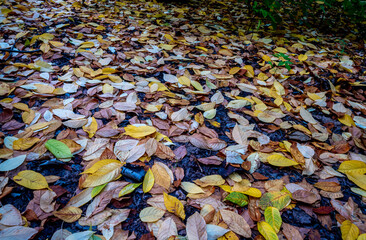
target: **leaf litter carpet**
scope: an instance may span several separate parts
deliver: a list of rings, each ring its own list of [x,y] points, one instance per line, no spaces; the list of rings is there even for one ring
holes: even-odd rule
[[[157,3],[137,1],[90,3],[84,8],[78,1],[50,1],[2,1],[0,16],[0,48],[8,51],[0,51],[0,172],[0,239],[190,239],[366,239],[365,209],[366,189],[366,112],[365,93],[366,79],[365,42],[356,41],[352,34],[345,39],[301,27],[278,30],[263,27],[253,34],[242,23],[247,21],[242,5],[232,2]]]

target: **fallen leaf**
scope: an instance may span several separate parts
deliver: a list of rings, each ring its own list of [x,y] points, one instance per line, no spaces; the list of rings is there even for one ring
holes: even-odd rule
[[[139,215],[140,218],[142,222],[155,222],[162,218],[166,211],[156,207],[148,207],[143,209],[142,209]]]
[[[185,213],[183,204],[175,197],[167,194],[164,191],[164,203],[167,210],[169,212],[173,213],[178,216],[183,220],[185,219]]]
[[[266,222],[262,221],[257,223],[258,230],[266,240],[278,240],[278,237],[276,233],[272,227],[271,226],[271,225]]]
[[[143,192],[145,193],[149,192],[152,188],[154,184],[155,180],[154,175],[151,169],[149,167],[149,169],[145,175],[143,182]]]
[[[66,144],[54,139],[50,139],[45,143],[45,147],[58,159],[67,159],[72,158],[73,155],[72,155],[71,151]]]
[[[39,173],[29,170],[25,170],[20,172],[12,179],[16,182],[16,183],[30,189],[36,190],[37,189],[42,189],[49,188],[48,184],[44,176]]]
[[[197,212],[194,213],[194,214],[190,216],[187,220],[186,229],[187,234],[187,238],[193,240],[207,240],[206,223],[203,217]]]
[[[69,206],[57,211],[53,212],[54,216],[55,216],[62,220],[66,222],[71,223],[76,221],[81,217],[82,211],[80,208],[76,207]]]
[[[226,210],[221,209],[220,212],[224,222],[227,224],[230,229],[231,230],[237,234],[244,237],[249,238],[251,237],[251,230],[248,224],[244,218],[240,215],[232,211]]]

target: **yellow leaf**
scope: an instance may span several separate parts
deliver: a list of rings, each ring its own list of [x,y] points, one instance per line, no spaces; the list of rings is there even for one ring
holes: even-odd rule
[[[283,96],[281,95],[285,95],[285,90],[281,83],[280,83],[276,80],[275,80],[273,85],[276,90],[277,94]]]
[[[107,165],[110,164],[118,165],[122,165],[121,161],[113,159],[105,159],[97,162],[91,167],[81,173],[82,174],[93,174],[98,175],[103,175],[103,171],[102,168]],[[99,174],[98,173],[99,170],[99,173]]]
[[[165,50],[169,50],[168,51],[173,49],[176,45],[164,44],[160,44],[159,47]]]
[[[14,102],[13,107],[23,111],[28,111],[30,110],[28,106],[29,105],[27,105],[23,103],[17,102],[19,103],[15,103]]]
[[[356,184],[358,186],[365,190],[366,190],[366,175],[355,174],[349,173],[350,174],[346,174],[349,180],[350,180]]]
[[[14,175],[13,181],[20,185],[21,185],[27,188],[35,190],[49,188],[48,184],[45,177],[39,173],[29,170],[25,170],[20,172],[15,176]]]
[[[181,84],[189,87],[191,84],[191,82],[189,78],[185,76],[182,76],[178,78],[179,83]]]
[[[113,68],[103,68],[102,70],[102,74],[112,74],[117,72],[117,70]]]
[[[257,77],[259,80],[264,81],[268,79],[269,77],[265,74],[261,72],[260,74],[259,72],[259,75]]]
[[[76,221],[81,217],[82,211],[81,209],[77,207],[69,206],[70,207],[66,207],[58,211],[53,212],[53,215],[62,220],[68,223],[71,223]]]
[[[366,240],[366,233],[359,235],[357,239],[358,240]]]
[[[282,219],[279,211],[277,208],[269,206],[269,207],[266,208],[264,212],[265,220],[273,229],[276,233],[278,233],[282,224]]]
[[[155,181],[155,183],[163,187],[168,190],[170,187],[171,183],[173,179],[170,178],[172,178],[168,172],[170,170],[167,166],[162,163],[158,163],[156,162],[152,167],[151,169],[153,173]]]
[[[272,227],[271,226],[271,225],[263,221],[262,222],[258,222],[257,226],[258,228],[258,230],[266,240],[278,240],[278,237],[276,233]]]
[[[308,59],[308,56],[303,54],[302,54],[298,56],[299,61],[302,61],[300,62],[305,61]]]
[[[234,67],[230,69],[229,74],[232,75],[233,75],[239,72],[241,69],[240,67]]]
[[[216,115],[216,109],[210,109],[212,110],[205,111],[203,114],[203,116],[207,119],[213,119]]]
[[[149,169],[146,174],[143,181],[143,192],[146,193],[150,191],[154,185],[155,180],[154,175],[151,169],[149,167]]]
[[[281,210],[288,206],[290,203],[291,202],[290,193],[286,192],[274,191],[270,191],[272,192],[266,192],[260,199],[258,203],[258,206],[263,210],[270,206],[275,207],[280,210]]]
[[[271,58],[267,55],[263,55],[262,58],[263,60],[267,62],[271,62]]]
[[[83,42],[80,46],[79,48],[91,48],[95,46],[94,42]]]
[[[217,238],[217,240],[239,240],[239,237],[232,231],[227,232],[225,235],[224,235],[221,237]]]
[[[357,174],[361,175],[366,173],[366,163],[361,161],[355,160],[349,160],[351,161],[346,161],[342,162],[338,169],[338,171],[346,174]]]
[[[83,181],[80,185],[81,188],[86,188],[99,186],[112,181],[118,178],[120,175],[122,163],[110,163],[104,166],[103,166],[96,170],[93,174],[87,175],[84,182]]]
[[[117,83],[121,83],[122,82],[122,78],[116,75],[109,74],[108,77],[112,82]]]
[[[349,220],[345,220],[342,224],[341,226],[342,240],[356,240],[359,234],[359,230],[358,227]]]
[[[203,91],[204,90],[201,84],[197,81],[191,81],[192,86],[199,91]]]
[[[260,190],[256,188],[250,187],[248,190],[240,192],[242,193],[256,198],[260,198],[262,195],[262,194]]]
[[[181,182],[181,187],[187,192],[191,194],[193,194],[204,193],[203,189],[195,184],[190,182]],[[219,187],[225,186],[223,185]],[[229,185],[228,187],[230,187]]]
[[[296,124],[292,126],[294,129],[299,130],[309,135],[313,134],[312,133],[311,131],[302,125],[298,124]]]
[[[164,36],[167,40],[172,41],[174,41],[174,39],[171,35],[167,34],[164,35]]]
[[[60,47],[64,46],[64,43],[56,41],[49,41],[50,44],[55,47]]]
[[[13,144],[13,149],[16,150],[26,150],[33,146],[36,143],[40,141],[40,139],[35,137],[32,137],[28,138],[20,138],[14,141]]]
[[[273,50],[273,51],[285,54],[288,52],[286,48],[280,47],[278,47]]]
[[[350,127],[351,126],[355,126],[355,124],[351,116],[347,114],[346,114],[340,118],[337,119],[343,124]]]
[[[52,94],[55,89],[55,87],[50,85],[42,84],[34,84],[34,85],[37,89],[35,90],[39,93],[44,94]]]
[[[112,86],[108,84],[104,84],[102,88],[102,92],[105,94],[108,93],[113,94],[113,88],[114,90],[113,86]]]
[[[88,133],[90,139],[91,138],[92,138],[96,132],[98,128],[98,125],[96,119],[93,117],[91,117],[91,119],[90,124],[87,124],[82,127],[84,131]]]
[[[176,197],[172,196],[169,195],[164,192],[164,203],[166,207],[169,212],[173,213],[178,216],[183,220],[184,220],[186,215],[185,214],[184,207],[183,205]]]
[[[144,222],[155,222],[162,218],[165,213],[165,211],[159,208],[155,207],[145,207],[147,208],[142,209],[139,215],[141,221]]]
[[[225,182],[225,180],[219,175],[209,175],[204,177],[203,177],[200,179],[195,180],[194,182],[198,185],[202,187],[213,186],[219,186],[224,184]]]
[[[196,48],[202,50],[206,52],[208,52],[208,49],[204,47],[198,46],[196,46]]]
[[[267,159],[268,163],[269,163],[274,166],[283,167],[287,167],[292,166],[300,164],[280,154],[275,153],[275,154],[270,155]]]
[[[246,65],[242,68],[247,70],[248,71],[244,74],[248,77],[253,78],[254,76],[254,70],[252,66],[250,65]]]
[[[150,135],[156,132],[156,128],[155,128],[151,126],[138,126],[138,127],[133,125],[129,125],[124,128],[125,132],[125,134],[134,138],[142,138],[146,136]]]

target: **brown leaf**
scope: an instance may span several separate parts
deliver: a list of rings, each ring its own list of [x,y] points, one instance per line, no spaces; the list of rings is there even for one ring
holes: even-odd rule
[[[153,173],[155,179],[155,183],[163,187],[167,190],[171,187],[170,186],[174,179],[172,171],[164,164],[160,162],[155,162],[151,169]]]
[[[157,151],[155,153],[156,156],[162,159],[166,159],[173,160],[175,157],[175,155],[173,151],[167,146],[159,142],[158,145]]]
[[[339,183],[335,182],[327,182],[323,181],[325,182],[318,182],[314,184],[314,187],[321,189],[325,191],[332,192],[339,192],[341,189],[341,187]]]
[[[154,138],[149,138],[149,139],[145,144],[146,152],[148,156],[152,156],[157,151],[158,143]]]
[[[289,224],[285,223],[282,224],[283,233],[287,239],[296,240],[303,240],[303,238],[300,233],[298,229],[295,227]]]
[[[221,209],[220,212],[224,222],[227,224],[230,229],[231,230],[239,235],[244,237],[249,238],[251,237],[251,231],[250,227],[243,217],[240,215],[232,211],[226,210]]]
[[[175,155],[175,159],[178,161],[182,160],[186,155],[187,154],[187,150],[185,146],[181,146],[177,148],[173,151]]]
[[[298,201],[310,204],[312,204],[321,199],[320,198],[320,197],[314,193],[311,192],[306,190],[298,190],[292,193],[292,198]]]
[[[221,165],[221,163],[225,160],[217,156],[209,156],[211,157],[200,158],[196,159],[201,163],[207,165]]]
[[[194,213],[196,214],[194,214],[187,219],[187,221],[186,230],[188,239],[193,240],[207,240],[206,223],[203,217],[197,212]]]

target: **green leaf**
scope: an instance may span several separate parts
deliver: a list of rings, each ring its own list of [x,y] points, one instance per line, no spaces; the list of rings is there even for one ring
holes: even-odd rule
[[[119,194],[119,197],[121,197],[130,193],[131,193],[143,183],[132,183],[130,184],[129,184],[122,189]]]
[[[62,142],[59,141],[54,139],[50,139],[45,143],[45,147],[58,159],[68,159],[72,158],[73,155],[72,155],[71,151],[67,145]]]
[[[268,192],[263,195],[259,201],[259,207],[264,210],[268,207],[270,206],[275,207],[280,210],[284,209],[285,207],[289,205],[291,201],[290,195],[291,194],[287,192],[273,191],[272,192]]]
[[[232,192],[223,200],[227,200],[242,207],[246,206],[248,203],[248,198],[245,194],[238,192]]]
[[[273,228],[276,233],[278,233],[281,227],[282,223],[282,219],[280,213],[278,209],[274,207],[267,207],[264,212],[265,220],[268,224],[270,224],[272,228]]]
[[[91,193],[92,198],[93,198],[99,194],[101,191],[102,193],[102,191],[107,184],[106,182],[105,184],[98,186],[94,187]]]
[[[89,239],[90,240],[102,240],[102,238],[100,238],[100,237],[93,234]]]

